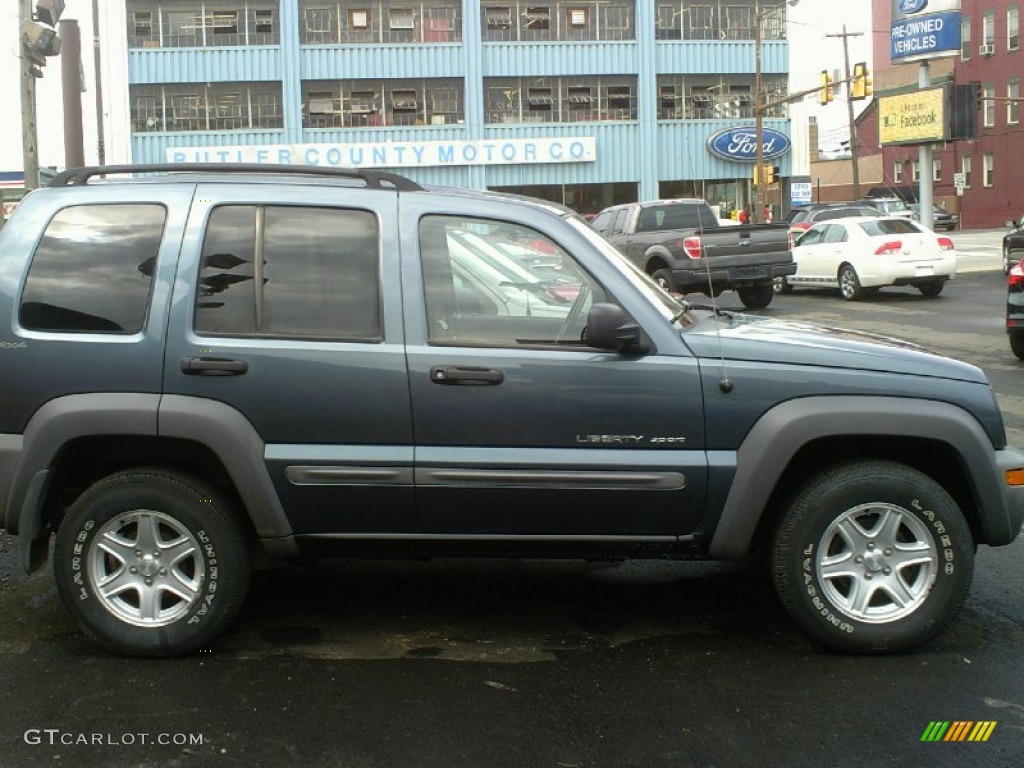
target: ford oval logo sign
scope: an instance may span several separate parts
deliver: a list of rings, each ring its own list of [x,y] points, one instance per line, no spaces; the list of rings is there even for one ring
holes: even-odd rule
[[[756,162],[756,129],[752,126],[722,130],[709,137],[707,141],[707,148],[710,153],[722,159],[737,162]],[[786,154],[791,149],[791,140],[784,134],[771,128],[762,128],[763,148],[763,160],[770,160]]]
[[[905,14],[915,14],[925,9],[928,4],[928,0],[900,0],[899,7],[900,11]]]

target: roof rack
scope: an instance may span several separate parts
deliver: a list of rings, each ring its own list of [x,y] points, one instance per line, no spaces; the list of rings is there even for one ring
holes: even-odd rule
[[[368,188],[384,189],[386,184],[399,191],[422,191],[423,187],[406,177],[386,171],[295,165],[239,163],[163,163],[159,164],[134,164],[84,167],[68,169],[59,173],[47,185],[53,187],[87,184],[90,178],[118,174],[156,173],[175,172],[200,173],[274,174],[348,178],[363,180]]]

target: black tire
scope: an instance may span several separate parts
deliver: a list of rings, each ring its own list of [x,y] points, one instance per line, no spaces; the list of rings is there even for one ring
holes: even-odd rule
[[[1008,275],[1011,267],[1010,249],[1004,242],[1002,250],[1002,268],[1004,275]]]
[[[113,474],[92,485],[75,501],[56,533],[54,573],[60,596],[85,631],[107,647],[126,656],[165,657],[187,654],[201,647],[225,629],[239,612],[248,590],[250,568],[246,537],[224,496],[197,478],[158,469],[134,469]]]
[[[773,279],[773,289],[776,294],[782,294],[780,295],[791,294],[793,291],[793,286],[788,281],[786,277],[779,277]]]
[[[771,545],[772,572],[777,593],[793,619],[826,647],[845,652],[879,653],[906,651],[932,639],[950,623],[968,593],[972,577],[975,547],[967,523],[952,497],[931,478],[905,465],[884,461],[849,462],[818,474],[796,493],[776,528]]]
[[[838,278],[840,294],[843,299],[847,301],[856,301],[860,299],[864,296],[864,290],[861,285],[855,269],[850,264],[843,264],[839,271]]]
[[[945,281],[939,280],[918,284],[916,287],[924,297],[936,297],[941,294],[944,287]]]
[[[1019,359],[1024,360],[1024,331],[1016,331],[1009,334],[1010,347],[1015,356]]]
[[[739,298],[745,307],[749,309],[762,309],[769,306],[775,294],[773,283],[764,283],[752,286],[737,288],[736,292]]]
[[[665,268],[654,271],[651,275],[652,279],[662,287],[666,291],[672,293],[679,292],[672,274],[671,270]]]

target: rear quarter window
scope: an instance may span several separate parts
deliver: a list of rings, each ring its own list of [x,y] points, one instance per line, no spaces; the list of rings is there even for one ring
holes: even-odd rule
[[[104,204],[75,206],[61,210],[50,221],[33,256],[19,308],[19,323],[25,329],[45,332],[133,334],[141,330],[146,318],[155,267],[166,219],[166,209],[158,204]]]

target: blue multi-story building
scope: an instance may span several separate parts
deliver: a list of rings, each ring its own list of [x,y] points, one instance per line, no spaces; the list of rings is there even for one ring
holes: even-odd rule
[[[426,183],[510,190],[561,201],[585,213],[617,202],[666,196],[698,196],[728,208],[751,202],[756,58],[760,47],[763,99],[768,103],[786,94],[788,79],[785,0],[472,0],[129,0],[108,3],[103,43],[108,74],[124,63],[125,84],[110,83],[108,135],[131,154],[107,159],[134,162],[201,161],[283,162],[384,167]],[[789,123],[784,105],[764,116],[766,143],[783,178],[791,173],[788,146]],[[714,148],[708,140],[728,129],[743,129]]]

